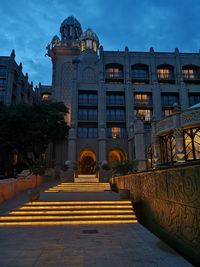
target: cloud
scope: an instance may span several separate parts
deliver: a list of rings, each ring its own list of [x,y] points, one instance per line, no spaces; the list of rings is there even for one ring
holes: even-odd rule
[[[50,58],[44,56],[46,52],[45,48],[55,34],[59,34],[59,27],[63,20],[70,15],[75,15],[81,24],[84,31],[89,26],[96,32],[105,50],[124,50],[125,45],[134,51],[148,51],[152,45],[156,51],[173,51],[176,46],[183,52],[197,52],[200,46],[200,35],[198,30],[200,26],[199,13],[200,15],[200,4],[199,0],[188,1],[174,0],[163,1],[155,0],[120,0],[116,1],[112,0],[76,0],[72,1],[62,0],[8,0],[1,3],[0,15],[1,17],[1,26],[0,30],[1,42],[1,55],[9,55],[13,47],[16,51],[16,60],[23,63],[23,71],[29,73],[29,81],[33,80],[34,84],[41,82],[47,84],[51,84],[51,62]]]

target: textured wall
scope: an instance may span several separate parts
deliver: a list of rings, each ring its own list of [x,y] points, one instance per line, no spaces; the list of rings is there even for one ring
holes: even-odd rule
[[[8,200],[18,195],[24,191],[28,189],[34,188],[36,187],[36,183],[37,181],[37,186],[41,185],[44,181],[44,176],[39,176],[38,174],[37,179],[35,175],[30,175],[29,178],[24,178],[12,179],[14,178],[8,179],[0,180],[0,204],[3,202]]]
[[[180,251],[181,251],[198,266],[200,266],[200,166],[188,166],[181,168],[173,168],[165,170],[158,170],[130,175],[122,177],[115,178],[115,181],[118,188],[123,188],[130,189],[132,198],[140,204],[138,209],[141,216],[141,221],[147,224],[148,227],[163,237]]]

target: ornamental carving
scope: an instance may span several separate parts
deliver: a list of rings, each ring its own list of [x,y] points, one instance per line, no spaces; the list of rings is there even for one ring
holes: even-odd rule
[[[192,125],[190,124],[199,122],[200,124],[200,109],[196,110],[193,110],[189,112],[186,112],[181,114],[181,124],[184,125],[188,125],[186,124]]]
[[[167,118],[166,118],[160,121],[156,124],[156,129],[157,133],[165,131],[170,130],[173,128],[173,118],[172,116]]]
[[[200,166],[190,166],[192,167],[178,168],[167,170],[160,170],[128,175],[129,176],[115,178],[115,181],[118,188],[124,188],[129,189],[134,200],[143,204],[143,214],[148,222],[148,226],[154,228],[158,227],[164,230],[169,236],[182,242],[191,249],[190,254],[192,250],[197,254],[200,254],[200,207]]]

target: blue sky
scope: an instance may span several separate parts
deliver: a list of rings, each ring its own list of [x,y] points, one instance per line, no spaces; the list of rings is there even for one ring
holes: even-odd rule
[[[105,50],[123,50],[127,45],[131,51],[148,51],[152,45],[156,51],[174,51],[175,47],[179,48],[180,52],[198,52],[200,48],[200,0],[141,0],[54,0],[1,0],[0,13],[1,20],[0,35],[1,39],[0,46],[0,55],[9,55],[13,47],[16,52],[16,62],[23,62],[23,72],[29,72],[29,80],[34,82],[34,86],[39,82],[46,84],[51,84],[51,61],[49,57],[45,57],[46,50],[46,46],[55,34],[59,35],[59,30],[61,22],[68,16],[73,15],[80,21],[83,31],[90,27],[96,32]]]

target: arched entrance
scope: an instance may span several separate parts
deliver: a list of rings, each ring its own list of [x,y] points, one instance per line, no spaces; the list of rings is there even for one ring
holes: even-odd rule
[[[95,174],[96,172],[96,156],[94,152],[91,149],[87,148],[80,152],[79,161],[79,174]]]
[[[108,156],[109,162],[110,163],[114,163],[112,162],[124,160],[126,159],[126,155],[124,151],[120,149],[116,148],[117,149],[114,149],[109,152],[109,158]]]

